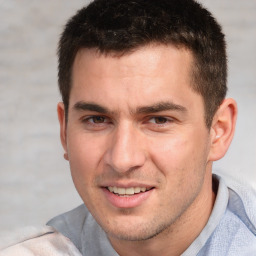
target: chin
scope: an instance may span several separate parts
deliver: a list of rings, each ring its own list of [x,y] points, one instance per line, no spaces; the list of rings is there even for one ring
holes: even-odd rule
[[[115,222],[115,224],[111,227],[104,228],[104,227],[105,226],[101,225],[104,230],[108,235],[109,236],[115,239],[129,241],[143,241],[148,240],[155,237],[156,236],[165,231],[168,230],[171,225],[169,224],[162,224],[158,223],[158,224],[153,221],[152,222],[146,223],[142,223],[134,222],[133,224],[129,223],[126,223],[126,225],[123,225],[124,221],[120,226],[119,224]]]

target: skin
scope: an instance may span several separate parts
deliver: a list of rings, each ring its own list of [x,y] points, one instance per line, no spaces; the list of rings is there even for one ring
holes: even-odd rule
[[[191,52],[182,48],[158,45],[150,45],[120,57],[100,55],[97,51],[85,49],[79,51],[73,64],[73,79],[68,116],[68,121],[65,120],[64,105],[59,103],[58,110],[61,132],[61,140],[69,162],[74,183],[87,208],[106,232],[111,243],[119,255],[179,255],[186,250],[206,224],[211,212],[215,198],[212,188],[212,162],[222,157],[225,153],[232,139],[236,115],[236,103],[231,99],[225,100],[215,115],[211,129],[205,126],[203,98],[192,90],[190,73],[193,60]],[[147,197],[134,207],[117,207],[110,202],[105,193],[105,187],[110,186],[128,187],[137,185],[151,188]]]

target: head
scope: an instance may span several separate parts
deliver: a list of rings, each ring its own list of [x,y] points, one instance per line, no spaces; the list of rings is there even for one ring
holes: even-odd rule
[[[96,0],[86,7],[82,9],[73,17],[69,20],[61,37],[59,44],[59,87],[67,114],[68,112],[70,91],[72,87],[72,69],[74,60],[78,51],[83,48],[90,49],[96,49],[100,54],[121,56],[131,52],[143,46],[151,44],[171,45],[180,48],[188,49],[193,54],[193,61],[191,73],[192,82],[191,85],[192,89],[203,97],[205,110],[205,122],[207,127],[210,127],[214,114],[225,97],[227,89],[226,84],[227,70],[226,49],[224,36],[219,25],[209,12],[198,3],[192,0],[146,0],[148,1],[140,0],[131,1],[113,0],[108,1],[100,0]]]
[[[97,0],[78,12],[68,23],[61,37],[59,48],[59,84],[64,104],[57,105],[61,129],[61,140],[70,164],[71,173],[77,190],[91,213],[113,241],[143,241],[155,237],[167,230],[170,235],[174,230],[177,240],[179,231],[184,239],[175,242],[189,241],[198,235],[209,216],[214,198],[211,186],[211,163],[224,155],[233,136],[236,108],[233,101],[224,99],[226,91],[226,61],[224,37],[219,26],[211,15],[197,3],[191,0]],[[192,231],[193,235],[185,236],[186,232]]]

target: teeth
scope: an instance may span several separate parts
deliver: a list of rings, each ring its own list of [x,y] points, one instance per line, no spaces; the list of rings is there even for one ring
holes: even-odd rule
[[[124,195],[126,191],[126,189],[124,188],[117,188],[117,193],[121,195]]]
[[[134,188],[130,187],[132,188],[126,188],[125,190],[125,194],[129,195],[133,195],[134,193]]]
[[[144,192],[146,191],[146,188],[141,188],[141,191]]]
[[[136,193],[140,193],[141,189],[139,187],[135,187],[137,188],[134,188],[134,192]]]
[[[137,193],[144,192],[147,190],[150,190],[143,187],[134,187],[126,188],[110,187],[109,185],[108,189],[110,192],[114,192],[115,194],[124,195],[132,195]]]

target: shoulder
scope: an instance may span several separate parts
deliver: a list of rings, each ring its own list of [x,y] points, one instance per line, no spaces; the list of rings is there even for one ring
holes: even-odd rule
[[[228,188],[229,193],[229,197],[227,209],[234,215],[234,217],[244,224],[244,225],[256,238],[256,190],[250,185],[241,178],[239,180],[232,178],[226,178],[224,177],[225,182]]]
[[[108,239],[106,234],[90,213],[84,204],[70,211],[60,215],[54,218],[47,223],[47,225],[51,226],[60,233],[66,237],[70,239],[77,249],[85,255],[110,255],[112,256],[117,254],[112,247]]]
[[[207,247],[207,253],[209,249],[216,250],[221,248],[221,252],[217,255],[251,255],[256,252],[256,193],[254,189],[248,184],[240,180],[239,182],[233,178],[227,177],[222,178],[218,177],[220,183],[225,184],[221,186],[226,186],[228,193],[228,200],[226,209],[215,230],[208,241],[205,250]],[[219,195],[221,200],[221,195]]]
[[[81,205],[69,211],[55,217],[48,221],[47,225],[52,226],[56,229],[57,229],[57,231],[59,226],[69,228],[70,228],[69,225],[71,222],[73,227],[74,226],[74,224],[76,229],[80,227],[80,230],[83,225],[83,224],[90,214],[88,210],[84,204]]]
[[[227,174],[221,173],[221,175],[213,174],[213,179],[217,179],[220,184],[228,191],[228,200],[227,209],[237,217],[247,226],[249,230],[256,235],[256,186],[253,186],[253,184],[249,184],[242,176],[233,177],[233,176]],[[224,195],[220,195],[221,198]]]
[[[88,218],[92,220],[92,218],[89,212],[84,204],[83,204],[71,210],[55,217],[49,221],[48,221],[47,225],[51,226],[60,233],[69,238],[80,251],[81,251],[82,246],[81,241],[81,235],[83,231],[84,225],[87,221]]]
[[[9,236],[5,236],[5,242],[1,242],[0,256],[33,256],[37,255],[44,256],[58,256],[67,254],[71,256],[82,256],[77,249],[70,240],[61,234],[51,227],[45,226],[40,227],[28,227],[18,231],[13,235]],[[5,245],[2,244],[5,243]]]

